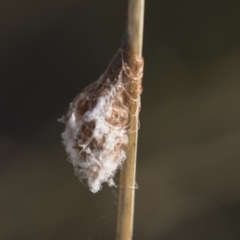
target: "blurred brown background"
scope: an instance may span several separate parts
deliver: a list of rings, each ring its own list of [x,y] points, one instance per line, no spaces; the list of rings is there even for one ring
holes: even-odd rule
[[[240,80],[240,2],[233,0],[189,0],[183,1],[161,0],[146,0],[144,45],[145,71],[143,86],[142,104],[137,173],[137,181],[134,236],[135,240],[240,240]],[[61,143],[60,135],[65,127],[56,120],[65,113],[72,98],[86,85],[97,78],[105,69],[120,44],[126,18],[126,1],[114,0],[88,1],[84,0],[1,0],[0,5],[0,109],[1,113],[0,136],[0,240],[114,240],[117,213],[118,189],[104,186],[102,191],[93,195],[74,175],[72,166],[66,160],[67,156]]]

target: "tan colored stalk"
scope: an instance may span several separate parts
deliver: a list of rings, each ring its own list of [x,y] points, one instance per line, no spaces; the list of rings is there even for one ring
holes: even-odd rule
[[[116,240],[132,240],[133,224],[134,206],[135,184],[136,160],[137,149],[138,129],[138,116],[140,104],[140,97],[138,97],[137,101],[133,101],[130,108],[130,123],[129,142],[126,150],[127,158],[121,169],[120,177],[118,213],[117,228],[117,233]],[[128,11],[127,34],[127,39],[125,45],[127,52],[130,52],[128,60],[127,58],[128,65],[132,68],[136,67],[134,63],[135,58],[141,58],[142,56],[143,29],[144,9],[144,0],[128,0]],[[134,82],[131,87],[132,88],[136,87],[135,86]],[[135,99],[134,95],[132,99]]]

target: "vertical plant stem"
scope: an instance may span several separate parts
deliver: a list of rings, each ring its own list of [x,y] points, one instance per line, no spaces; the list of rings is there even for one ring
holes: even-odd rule
[[[129,141],[126,151],[127,155],[127,158],[121,169],[120,178],[119,199],[118,210],[117,231],[116,240],[132,240],[133,224],[134,206],[135,184],[136,160],[137,149],[138,129],[138,116],[140,104],[140,99],[139,95],[137,101],[133,101],[130,108],[130,129],[128,137]],[[125,47],[128,53],[130,53],[127,62],[131,69],[135,67],[134,63],[135,57],[142,58],[143,27],[144,11],[144,0],[128,0],[128,12],[127,33],[127,37]],[[134,82],[131,87],[132,88],[136,87],[135,86]]]

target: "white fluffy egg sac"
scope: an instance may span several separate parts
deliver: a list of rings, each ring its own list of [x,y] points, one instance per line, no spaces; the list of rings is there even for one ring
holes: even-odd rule
[[[101,188],[102,183],[107,182],[110,187],[114,185],[113,178],[117,170],[122,164],[126,158],[125,147],[128,141],[129,108],[133,100],[134,102],[141,92],[141,82],[142,70],[138,71],[136,75],[132,73],[124,60],[126,54],[123,50],[119,50],[110,64],[106,72],[99,79],[88,86],[76,96],[72,103],[70,103],[69,111],[63,119],[66,125],[65,131],[62,134],[63,142],[69,157],[69,161],[73,164],[76,174],[80,180],[87,180],[90,190],[94,193],[98,192]],[[134,92],[130,87],[132,82],[137,83]],[[140,65],[142,66],[142,60]]]

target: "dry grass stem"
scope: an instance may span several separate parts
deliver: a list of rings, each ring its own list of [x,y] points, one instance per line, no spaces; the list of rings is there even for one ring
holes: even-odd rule
[[[133,96],[134,99],[137,98],[137,101],[132,102],[130,109],[130,115],[129,122],[130,130],[128,135],[128,139],[129,139],[126,152],[127,154],[127,158],[122,167],[120,177],[119,202],[118,218],[117,225],[117,233],[116,240],[128,240],[132,239],[134,206],[135,185],[136,160],[137,150],[138,128],[140,101],[140,95],[137,96]],[[128,0],[128,19],[127,34],[126,49],[130,54],[127,62],[131,69],[134,75],[139,71],[139,66],[136,62],[136,59],[142,59],[143,26],[144,12],[144,0]],[[140,78],[138,82],[133,81],[130,87],[131,88],[130,92],[135,93],[134,89],[139,87],[137,86],[142,83]]]

